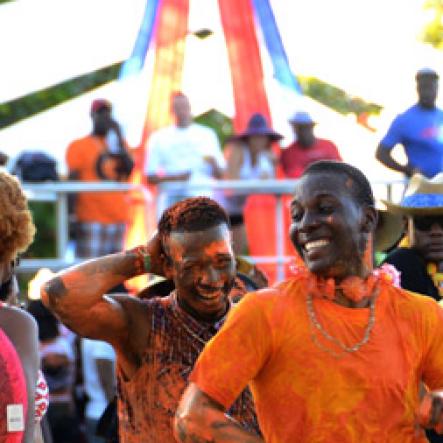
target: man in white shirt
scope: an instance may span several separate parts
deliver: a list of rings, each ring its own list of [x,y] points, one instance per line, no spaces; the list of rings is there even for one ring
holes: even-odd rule
[[[221,178],[225,167],[225,160],[222,153],[217,136],[212,129],[193,122],[189,100],[182,92],[173,95],[171,103],[172,110],[176,120],[175,124],[158,130],[152,133],[148,142],[146,161],[144,171],[149,183],[154,184],[175,181],[188,181],[194,183],[208,182]],[[159,205],[159,213],[172,204],[187,197],[200,195],[211,196],[210,185],[191,191],[184,189],[179,193],[171,192]]]
[[[84,388],[88,398],[85,411],[86,425],[86,430],[89,443],[104,443],[104,440],[95,435],[97,424],[106,407],[115,395],[115,371],[114,369],[115,355],[113,347],[106,342],[82,338],[81,342],[83,373]]]

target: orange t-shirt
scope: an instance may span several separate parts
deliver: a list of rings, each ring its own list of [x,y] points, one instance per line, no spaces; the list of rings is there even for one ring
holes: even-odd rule
[[[76,213],[78,221],[83,222],[95,222],[107,224],[120,223],[124,223],[127,221],[128,211],[126,198],[127,192],[89,192],[87,193],[79,193],[77,197],[76,208]],[[105,151],[106,146],[105,139],[90,135],[74,141],[68,147],[66,155],[66,160],[69,171],[77,171],[79,175],[77,179],[80,181],[95,182],[102,181],[98,176],[96,170],[96,166],[100,155]]]
[[[190,379],[205,393],[227,408],[249,382],[253,394],[260,427],[267,443],[355,443],[423,443],[427,441],[422,430],[415,425],[415,412],[419,402],[419,381],[423,380],[430,389],[443,388],[443,310],[431,299],[382,283],[375,305],[375,324],[368,342],[357,351],[337,358],[321,349],[318,343],[329,348],[334,346],[315,332],[308,315],[305,291],[300,281],[288,280],[275,288],[248,294],[231,312],[225,324],[219,332],[206,346],[199,358]],[[369,308],[349,309],[324,299],[315,299],[313,305],[318,321],[328,333],[350,347],[361,340],[368,323]],[[318,340],[317,345],[312,339],[313,332]]]

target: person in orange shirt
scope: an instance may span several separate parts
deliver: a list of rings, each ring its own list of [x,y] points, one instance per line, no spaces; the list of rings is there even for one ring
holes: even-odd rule
[[[395,272],[368,268],[364,255],[378,220],[370,183],[359,170],[347,164],[333,161],[320,161],[309,166],[301,177],[291,204],[290,236],[304,263],[294,270],[294,276],[272,288],[248,294],[229,315],[226,323],[200,354],[176,414],[175,425],[176,439],[181,442],[208,441],[212,442],[325,443],[427,443],[422,425],[430,427],[443,424],[442,401],[438,390],[443,388],[443,311],[434,300],[403,290],[393,284]],[[225,411],[239,392],[250,384],[264,440],[243,430]],[[419,386],[422,381],[430,391],[420,406]]]
[[[133,167],[133,162],[129,154],[118,123],[112,117],[112,106],[109,101],[102,99],[92,101],[91,110],[91,115],[93,126],[91,134],[72,142],[68,147],[66,157],[70,180],[77,180],[87,182],[94,182],[107,180],[118,181],[126,181]],[[78,194],[74,203],[76,223],[76,256],[85,258],[94,257],[121,251],[123,247],[123,237],[128,214],[125,192],[87,192]]]

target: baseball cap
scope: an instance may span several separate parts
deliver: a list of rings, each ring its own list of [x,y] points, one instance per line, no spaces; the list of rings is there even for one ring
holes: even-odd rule
[[[437,79],[439,78],[439,76],[437,72],[433,69],[429,67],[424,67],[420,69],[419,69],[416,74],[416,79],[417,79],[424,76],[433,77]]]
[[[104,108],[108,108],[110,110],[112,109],[112,105],[111,102],[105,99],[96,99],[92,101],[91,108],[91,113],[97,112],[98,111]]]
[[[311,116],[308,112],[302,111],[297,111],[289,118],[289,122],[293,124],[306,125],[311,125],[315,124],[315,123]]]

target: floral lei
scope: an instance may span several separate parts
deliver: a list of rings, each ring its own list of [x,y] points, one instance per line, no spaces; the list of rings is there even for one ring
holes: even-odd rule
[[[338,285],[333,278],[322,278],[317,276],[309,271],[306,266],[298,264],[290,268],[295,278],[299,280],[303,280],[303,284],[312,296],[318,298],[325,298],[330,300],[334,300],[336,295],[336,289],[341,289],[346,298],[355,302],[359,302],[363,299],[370,296],[373,292],[375,287],[381,282],[387,283],[400,288],[400,272],[393,266],[389,264],[384,264],[380,267],[373,270],[369,276],[365,279],[355,276],[351,276],[346,278]]]

